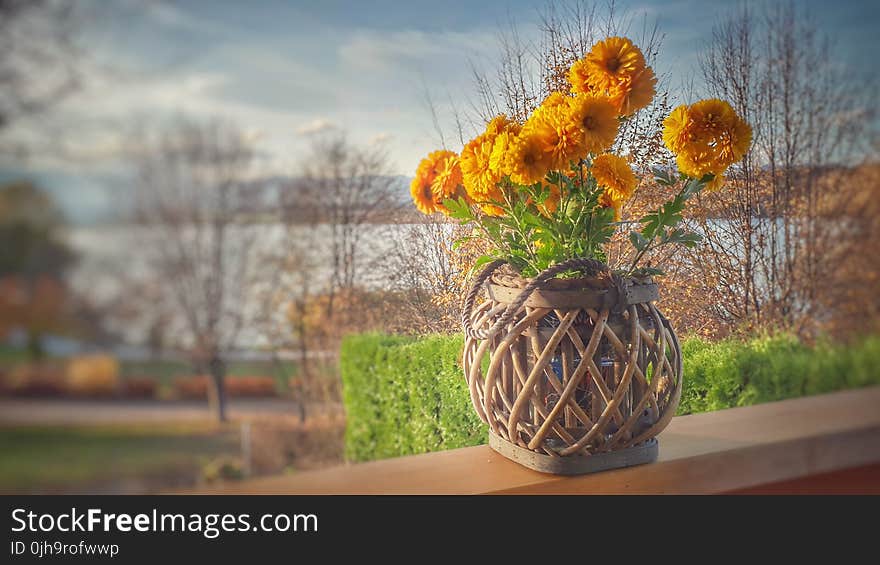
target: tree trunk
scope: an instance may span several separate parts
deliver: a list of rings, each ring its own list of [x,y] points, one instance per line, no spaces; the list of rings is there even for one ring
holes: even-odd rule
[[[214,408],[216,411],[219,423],[227,421],[226,404],[226,394],[225,385],[226,367],[224,361],[217,356],[213,356],[209,363],[209,369],[213,386],[213,392]]]
[[[300,355],[299,364],[297,368],[299,379],[299,386],[296,392],[300,421],[302,423],[306,422],[307,415],[306,408],[307,392],[310,388],[312,381],[309,362],[307,358],[308,348],[305,338],[305,329],[303,324],[301,331],[299,343],[300,349]]]

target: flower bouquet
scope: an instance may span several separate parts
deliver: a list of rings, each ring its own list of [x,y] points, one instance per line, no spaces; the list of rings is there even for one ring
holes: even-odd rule
[[[752,129],[725,101],[711,99],[677,107],[663,122],[663,142],[676,157],[677,171],[659,166],[651,171],[654,181],[670,193],[664,204],[629,222],[621,222],[621,212],[634,195],[646,171],[635,171],[616,143],[621,123],[653,101],[657,79],[640,50],[628,38],[612,37],[598,43],[569,69],[570,91],[550,93],[523,124],[500,114],[458,154],[447,150],[433,151],[419,165],[410,188],[415,205],[423,214],[443,213],[473,229],[463,240],[482,239],[489,251],[477,260],[474,270],[480,270],[464,300],[462,323],[466,336],[463,365],[475,411],[490,427],[490,446],[513,460],[544,472],[581,473],[651,461],[658,454],[656,436],[668,423],[677,407],[683,382],[679,343],[671,326],[654,304],[660,295],[653,277],[663,274],[659,267],[642,265],[645,257],[665,245],[697,246],[701,236],[681,227],[684,206],[695,194],[722,188],[725,171],[749,150]],[[630,260],[611,269],[607,264],[606,248],[617,232],[624,232],[633,247]]]

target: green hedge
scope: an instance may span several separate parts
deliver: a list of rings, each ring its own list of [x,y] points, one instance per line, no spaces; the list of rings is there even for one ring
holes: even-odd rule
[[[428,452],[480,444],[486,442],[486,429],[471,407],[467,388],[459,365],[462,343],[459,337],[433,336],[416,339],[374,334],[349,336],[341,346],[340,365],[343,383],[343,396],[347,417],[345,448],[347,460],[360,461]]]
[[[343,385],[343,398],[347,414],[346,457],[352,462],[414,454],[480,444],[486,442],[486,429],[473,410],[459,363],[462,341],[460,336],[397,337],[378,334],[349,336],[342,344],[340,363]],[[703,412],[880,383],[880,336],[870,337],[849,346],[822,345],[807,347],[791,336],[779,335],[745,341],[728,340],[712,343],[693,337],[682,343],[685,377],[679,414]]]
[[[783,334],[744,341],[727,340],[716,343],[709,343],[699,339],[686,339],[682,345],[685,378],[679,414],[697,413],[871,385],[880,383],[880,336],[871,336],[851,345],[834,345],[826,343],[808,347],[792,336]]]

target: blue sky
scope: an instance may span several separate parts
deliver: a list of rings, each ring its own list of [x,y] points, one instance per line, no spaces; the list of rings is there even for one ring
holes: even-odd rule
[[[541,0],[473,1],[450,0],[345,2],[339,1],[184,1],[90,0],[85,3],[92,17],[82,40],[92,55],[84,89],[35,122],[22,122],[4,135],[26,139],[49,126],[64,149],[36,152],[27,159],[0,155],[0,180],[27,175],[53,191],[76,221],[107,215],[120,206],[124,178],[119,159],[119,142],[133,122],[184,114],[200,117],[220,116],[234,121],[260,141],[265,157],[261,165],[274,174],[294,174],[307,132],[329,127],[344,128],[355,142],[387,144],[395,173],[410,175],[420,157],[440,143],[423,99],[427,88],[443,110],[449,100],[463,101],[474,93],[467,62],[493,61],[498,30],[512,20],[525,38],[535,36]],[[712,24],[736,4],[728,1],[680,1],[637,0],[617,3],[620,12],[657,21],[666,38],[657,71],[670,73],[673,87],[696,71],[695,51],[710,38]],[[852,71],[877,75],[879,2],[802,0],[794,4],[805,7],[823,30],[837,42],[836,53]],[[451,133],[448,113],[440,116]]]

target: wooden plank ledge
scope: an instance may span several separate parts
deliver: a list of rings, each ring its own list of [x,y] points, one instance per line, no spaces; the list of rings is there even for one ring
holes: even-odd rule
[[[540,494],[646,493],[719,493],[880,464],[880,386],[675,418],[660,436],[660,455],[655,463],[575,477],[552,476],[527,469],[501,457],[486,445],[344,466],[277,477],[268,477],[202,489],[202,493],[315,494],[488,494],[517,493]]]

